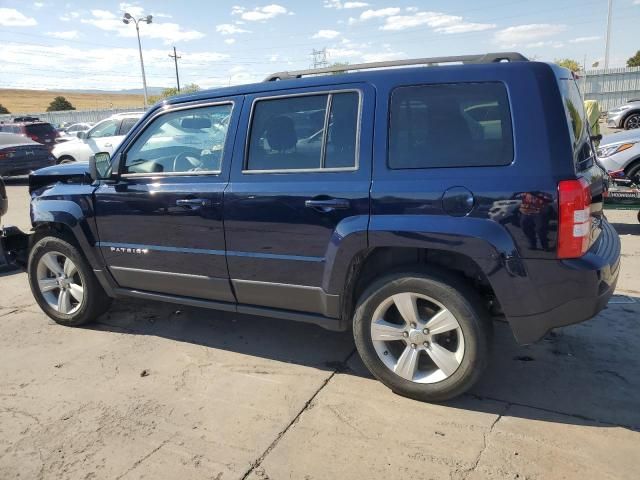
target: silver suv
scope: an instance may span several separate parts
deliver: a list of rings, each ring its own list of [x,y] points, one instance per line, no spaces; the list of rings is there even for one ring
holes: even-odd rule
[[[640,128],[640,99],[633,99],[607,112],[607,116],[606,123],[609,128],[623,128],[627,130]]]

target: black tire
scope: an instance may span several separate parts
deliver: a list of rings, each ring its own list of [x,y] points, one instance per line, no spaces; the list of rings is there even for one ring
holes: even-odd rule
[[[628,169],[626,174],[627,176],[635,185],[640,186],[640,160],[635,160],[632,164]]]
[[[77,247],[69,239],[52,236],[45,236],[37,241],[30,251],[27,269],[30,287],[36,301],[43,311],[57,323],[67,326],[78,326],[93,321],[109,308],[111,301],[102,288],[85,258]],[[43,256],[50,253],[55,255],[60,254],[60,258],[65,257],[71,260],[76,268],[74,276],[83,288],[82,301],[78,302],[75,309],[68,314],[55,310],[47,300],[39,285],[38,274],[39,263]],[[55,277],[46,280],[56,281]],[[51,295],[55,295],[55,289]]]
[[[630,115],[624,120],[623,126],[625,130],[635,129],[640,128],[640,113],[634,113]]]
[[[364,363],[373,375],[397,394],[423,401],[444,401],[457,396],[471,388],[480,377],[487,365],[492,335],[492,324],[487,311],[484,307],[478,294],[457,277],[441,270],[434,270],[427,273],[411,272],[404,272],[387,275],[373,282],[361,296],[356,307],[353,323],[354,336],[357,349]],[[463,357],[455,371],[443,380],[432,383],[419,383],[408,380],[395,373],[383,363],[374,346],[371,333],[373,315],[377,308],[393,295],[405,292],[412,292],[429,297],[443,305],[456,319],[462,332],[464,345]],[[427,353],[426,341],[424,355]],[[401,348],[407,348],[401,343]]]

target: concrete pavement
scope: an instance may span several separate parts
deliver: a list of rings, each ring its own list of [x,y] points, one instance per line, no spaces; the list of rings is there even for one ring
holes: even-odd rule
[[[618,298],[592,321],[562,329],[529,348],[516,346],[505,323],[496,324],[494,350],[488,371],[472,393],[445,404],[426,404],[399,397],[371,378],[360,362],[349,334],[329,332],[310,325],[162,304],[119,302],[97,324],[83,328],[62,328],[48,319],[33,301],[24,272],[0,275],[0,478],[305,479],[441,479],[550,479],[635,479],[640,468],[640,326],[640,227],[633,212],[612,212],[608,215],[621,234],[624,258]],[[2,221],[28,227],[26,188],[9,186],[10,214]]]

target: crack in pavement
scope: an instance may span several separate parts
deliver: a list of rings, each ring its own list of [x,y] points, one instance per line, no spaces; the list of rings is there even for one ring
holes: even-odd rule
[[[323,390],[336,374],[342,371],[352,356],[356,353],[356,349],[353,349],[346,358],[335,367],[333,371],[323,382],[305,403],[300,410],[291,421],[276,437],[262,454],[256,460],[252,462],[250,467],[241,478],[241,480],[245,480],[257,469],[272,450],[276,447],[279,442],[293,425],[297,423],[303,413],[310,408],[313,401],[318,395]]]
[[[510,406],[517,406],[559,415],[570,417],[581,420],[608,426],[625,428],[634,431],[640,432],[640,425],[632,425],[610,422],[575,413],[570,413],[562,411],[553,410],[553,409],[505,400],[493,397],[467,393],[466,396],[479,400],[487,400],[507,404]]]
[[[486,432],[483,435],[483,445],[472,467],[468,469],[463,472],[462,480],[464,480],[472,473],[476,470],[480,462],[482,456],[486,450],[488,446],[488,438],[493,431],[496,425],[503,417],[507,412],[511,406],[511,403],[506,403],[506,404],[502,412],[499,413],[497,417]]]
[[[117,476],[115,480],[119,480],[126,476],[129,473],[137,468],[141,464],[153,455],[175,437],[175,435],[173,435],[163,441],[146,455],[139,459],[128,469],[123,473]]]

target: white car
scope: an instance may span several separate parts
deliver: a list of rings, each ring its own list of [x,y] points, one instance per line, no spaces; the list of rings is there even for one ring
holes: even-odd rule
[[[56,143],[62,143],[66,141],[72,140],[77,138],[78,132],[83,131],[88,131],[93,127],[94,123],[76,123],[63,128],[58,130],[59,136],[56,140]]]
[[[59,163],[68,163],[76,161],[83,162],[88,162],[91,157],[96,153],[101,152],[106,152],[113,154],[116,147],[120,144],[127,134],[143,115],[143,112],[133,112],[131,113],[123,113],[114,115],[98,123],[86,132],[78,132],[77,138],[58,144],[53,148],[52,153]]]

